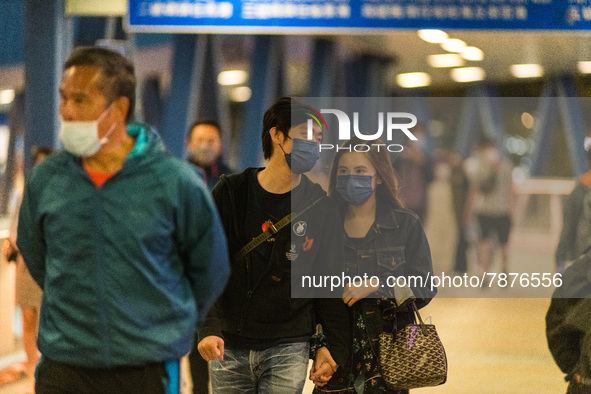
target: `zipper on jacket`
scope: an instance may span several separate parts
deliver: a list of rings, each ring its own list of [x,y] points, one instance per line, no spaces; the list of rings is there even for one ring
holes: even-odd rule
[[[237,330],[237,333],[240,335],[242,333],[246,319],[247,313],[247,306],[249,302],[253,292],[254,291],[250,290],[247,293],[245,303],[242,312]]]
[[[247,314],[248,304],[252,295],[264,277],[269,271],[273,263],[272,262],[271,257],[269,260],[265,269],[257,279],[255,283],[251,283],[252,279],[252,273],[250,269],[250,256],[247,256],[245,265],[247,274],[247,283],[248,289],[244,306],[238,327],[238,333],[240,334],[243,330],[246,319]],[[275,243],[271,252],[272,257],[277,246]],[[282,229],[281,231],[286,229]]]
[[[238,329],[239,335],[242,331],[246,320],[248,305],[252,295],[265,275],[269,272],[269,270],[272,265],[271,258],[267,263],[267,265],[265,269],[257,279],[255,283],[252,283],[253,278],[252,277],[250,256],[246,256],[246,260],[245,264],[248,290],[241,317],[239,322]],[[273,252],[276,245],[274,245],[270,255],[273,256]]]
[[[254,289],[251,283],[251,272],[250,267],[251,263],[250,256],[246,256],[245,259],[246,281],[247,285],[247,292],[246,297],[238,325],[237,332],[239,335],[242,333],[246,319],[248,306],[251,297]]]
[[[98,300],[100,324],[102,329],[101,330],[102,355],[106,364],[111,366],[112,356],[110,342],[109,323],[106,298],[105,273],[104,261],[103,250],[99,245],[103,240],[99,239],[101,232],[97,231],[94,238],[95,242],[94,248],[95,260],[97,294]],[[95,215],[94,220],[96,229],[102,228],[101,215],[96,212],[103,207],[103,196],[99,187],[95,192]]]
[[[234,235],[237,240],[241,240],[241,235],[236,212],[237,207],[234,195],[235,188],[229,183],[227,175],[222,175],[220,180],[226,184],[228,196],[232,212],[233,228]],[[242,313],[238,322],[237,332],[238,336],[242,334],[247,313],[246,314],[248,303],[252,295],[250,264],[250,256],[246,256],[245,259],[246,281],[248,290]]]

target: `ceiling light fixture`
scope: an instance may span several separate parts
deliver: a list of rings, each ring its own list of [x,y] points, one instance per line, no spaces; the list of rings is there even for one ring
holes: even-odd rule
[[[448,34],[441,30],[433,29],[422,29],[417,32],[420,38],[425,41],[431,43],[441,43],[447,39],[448,39]]]
[[[232,85],[238,85],[242,84],[246,82],[248,78],[248,73],[243,70],[230,70],[228,71],[223,71],[219,73],[217,78],[218,84],[225,86]]]
[[[471,61],[481,61],[484,59],[484,55],[483,51],[476,47],[472,46],[468,46],[463,48],[460,53],[461,57],[466,60]]]
[[[252,92],[250,88],[245,86],[241,86],[243,87],[236,87],[231,90],[229,94],[229,97],[231,101],[236,102],[245,102],[249,100],[251,98]]]
[[[432,55],[429,55],[427,59],[428,64],[432,67],[439,68],[452,67],[456,67],[463,66],[464,61],[459,55],[455,54],[436,54]]]
[[[11,89],[6,89],[8,90],[0,90],[0,105],[6,105],[12,103],[15,97],[15,91]]]
[[[445,50],[449,52],[460,52],[466,47],[466,43],[463,41],[459,39],[447,39],[441,43],[441,47]]]
[[[484,69],[480,67],[465,67],[461,68],[451,69],[451,78],[456,82],[464,83],[467,82],[472,82],[484,80],[486,75]]]
[[[591,61],[579,61],[577,65],[579,72],[584,74],[591,73]]]
[[[543,76],[544,72],[542,66],[539,64],[514,64],[510,66],[510,70],[512,75],[517,78],[532,78],[539,77]]]
[[[529,129],[532,129],[534,125],[534,118],[531,114],[527,112],[523,112],[521,116],[521,119],[523,126]]]
[[[431,78],[429,74],[422,72],[412,72],[410,73],[401,73],[396,76],[396,80],[398,85],[404,88],[413,88],[420,87],[429,86],[431,82]]]

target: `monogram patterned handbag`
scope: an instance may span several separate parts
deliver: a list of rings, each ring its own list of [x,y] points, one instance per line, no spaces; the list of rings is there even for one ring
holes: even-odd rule
[[[391,390],[404,390],[430,386],[435,386],[445,383],[447,376],[447,360],[445,350],[433,324],[424,324],[413,299],[412,306],[420,324],[412,324],[399,329],[396,333],[386,332],[381,333],[379,337],[379,344],[380,352],[379,359],[382,376]]]

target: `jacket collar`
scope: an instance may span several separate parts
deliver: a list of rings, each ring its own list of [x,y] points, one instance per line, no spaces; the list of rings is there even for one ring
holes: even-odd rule
[[[381,234],[381,229],[391,230],[399,228],[398,220],[396,219],[395,212],[387,203],[378,203],[376,215],[376,219],[369,231],[366,237],[366,241],[373,239]]]
[[[398,221],[396,217],[395,212],[387,203],[381,202],[383,203],[378,202],[375,222],[373,226],[379,231],[380,228],[391,229],[395,229],[399,227]]]
[[[385,203],[378,203],[375,221],[368,232],[363,243],[364,245],[368,242],[378,237],[381,233],[381,229],[393,230],[399,228],[399,224],[395,214],[395,210],[389,204]]]

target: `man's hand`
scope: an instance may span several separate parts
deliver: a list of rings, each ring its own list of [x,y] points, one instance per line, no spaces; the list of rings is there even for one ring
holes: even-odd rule
[[[218,358],[223,361],[224,351],[224,340],[217,336],[207,336],[201,340],[198,344],[198,350],[203,359],[207,361],[210,361]]]
[[[342,298],[344,303],[350,307],[358,301],[372,294],[377,291],[380,287],[380,283],[375,287],[371,286],[370,280],[359,282],[355,282],[355,284],[349,283],[345,288]]]
[[[338,366],[332,357],[329,351],[326,347],[322,347],[316,352],[316,356],[311,369],[310,374],[310,380],[316,385],[320,387],[324,386],[332,377],[332,376],[337,370]]]

